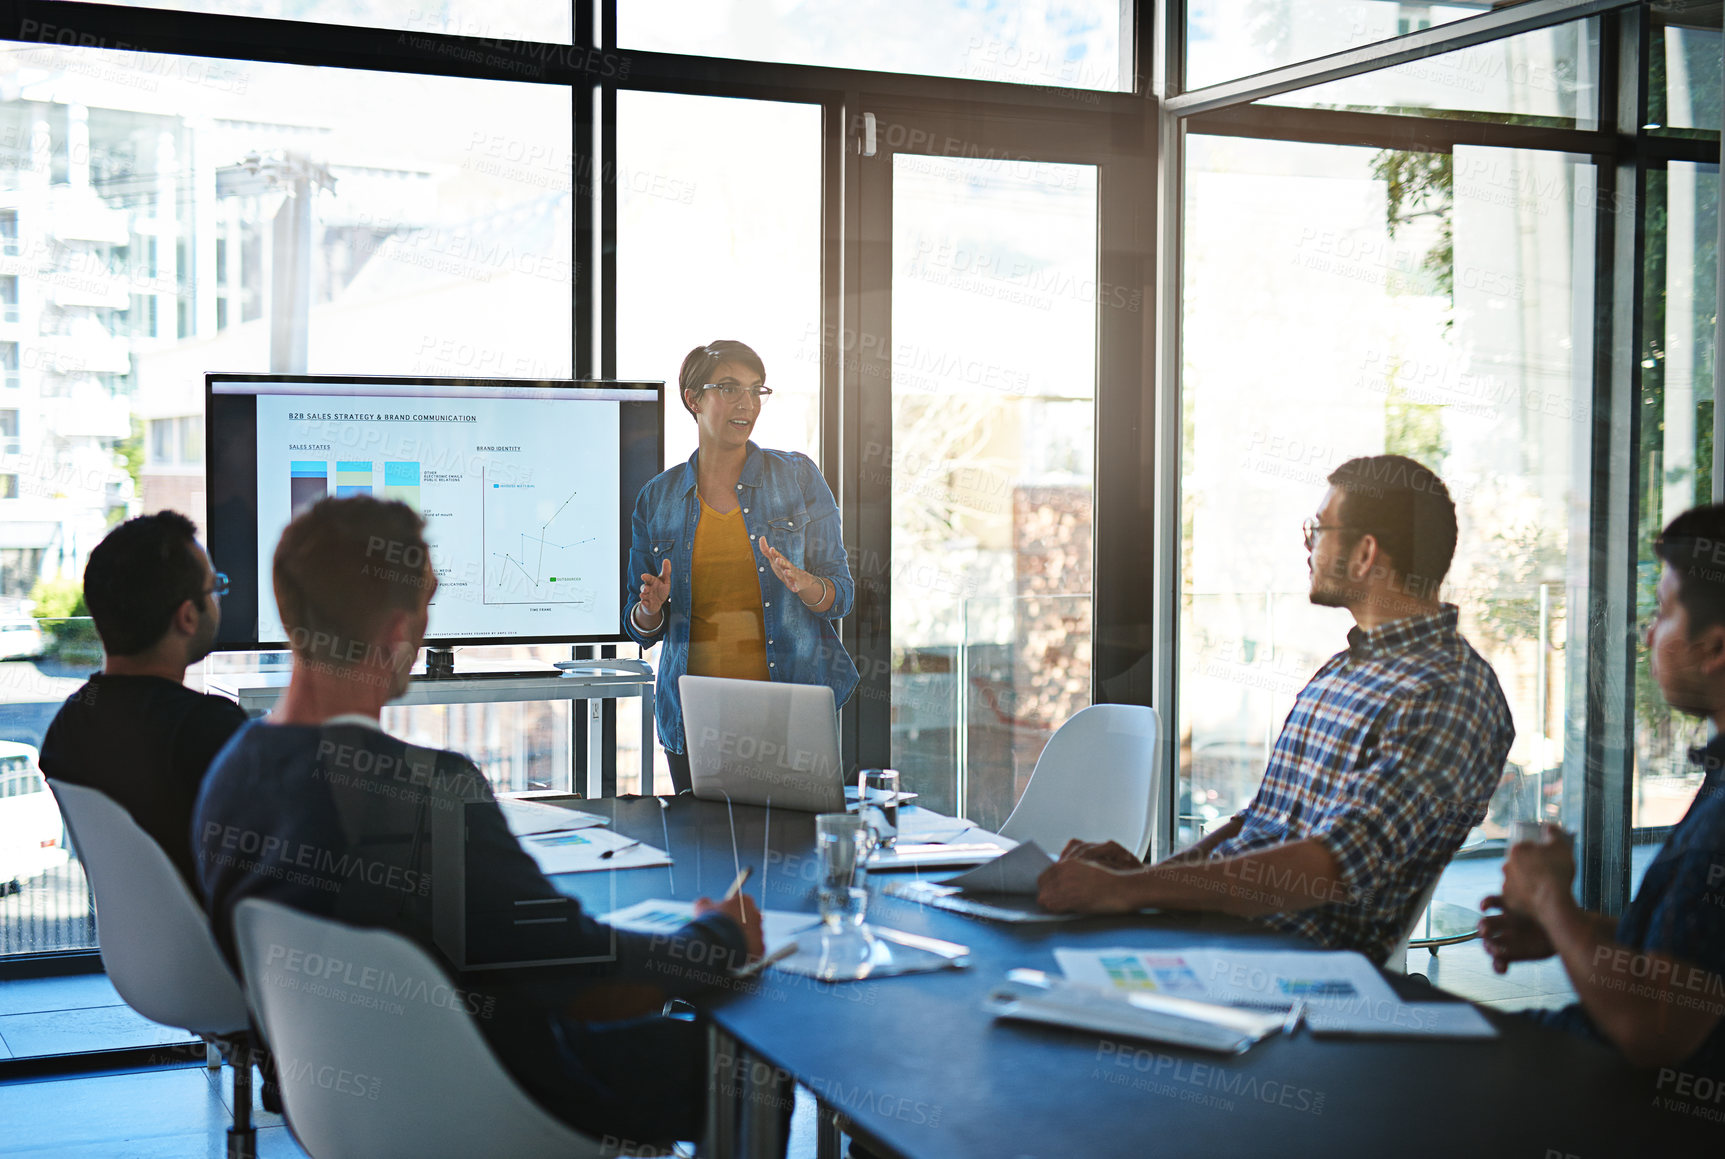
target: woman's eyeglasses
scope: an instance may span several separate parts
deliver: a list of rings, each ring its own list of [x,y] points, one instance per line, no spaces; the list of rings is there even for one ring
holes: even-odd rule
[[[757,399],[763,399],[773,393],[772,389],[761,385],[744,387],[741,383],[730,380],[717,383],[704,384],[702,390],[717,390],[724,401],[733,403],[745,392],[752,395]]]

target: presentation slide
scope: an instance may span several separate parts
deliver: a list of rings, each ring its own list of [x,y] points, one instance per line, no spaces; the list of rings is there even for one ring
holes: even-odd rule
[[[320,384],[321,393],[256,394],[255,420],[257,524],[255,576],[268,577],[279,534],[295,513],[327,496],[371,495],[406,503],[424,516],[438,588],[430,609],[429,639],[470,639],[616,635],[620,618],[620,413],[623,393],[543,387],[452,388],[444,394],[427,387],[377,395]],[[286,638],[269,583],[258,585],[257,632],[261,641]]]

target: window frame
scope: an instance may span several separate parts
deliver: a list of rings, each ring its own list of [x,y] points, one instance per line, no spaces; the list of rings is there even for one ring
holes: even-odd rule
[[[546,84],[567,88],[574,111],[573,156],[600,180],[575,185],[573,365],[578,376],[615,371],[616,93],[620,88],[819,103],[823,109],[822,333],[840,335],[870,289],[855,280],[860,232],[853,120],[868,92],[921,110],[956,104],[1006,118],[1043,114],[1114,134],[1153,159],[1137,215],[1146,236],[1122,241],[1103,224],[1102,251],[1135,270],[1148,302],[1133,387],[1108,386],[1098,400],[1095,700],[1105,673],[1133,671],[1125,699],[1156,705],[1171,722],[1177,669],[1181,220],[1185,134],[1196,130],[1354,143],[1464,142],[1583,152],[1606,161],[1617,190],[1637,190],[1649,164],[1671,159],[1719,162],[1719,143],[1644,133],[1647,10],[1636,0],[1533,0],[1378,43],[1192,91],[1183,91],[1186,0],[1138,0],[1131,24],[1132,92],[1108,93],[615,49],[617,0],[575,1],[573,44],[559,45],[259,18],[41,0],[15,0],[0,23],[0,38],[29,44],[73,34],[82,45],[206,57]],[[1634,445],[1637,366],[1612,350],[1612,335],[1638,326],[1641,229],[1603,221],[1596,252],[1599,313],[1594,335],[1595,395],[1590,697],[1584,728],[1590,788],[1580,892],[1585,903],[1611,912],[1626,900],[1628,877],[1628,696],[1615,660],[1632,614],[1634,474],[1611,454],[1613,445]],[[1252,107],[1260,98],[1591,15],[1602,18],[1601,128],[1591,132],[1315,110]],[[824,341],[820,367],[822,462],[841,505],[857,503],[856,378],[847,373],[837,341]],[[886,736],[851,712],[845,727],[846,759],[886,746]],[[1170,777],[1157,850],[1167,852],[1173,830],[1174,778]],[[1725,438],[1715,437],[1714,496],[1725,481]],[[848,644],[873,627],[864,608],[844,626]],[[1103,422],[1113,399],[1132,412],[1132,422]],[[1177,740],[1165,728],[1163,759],[1176,768]]]

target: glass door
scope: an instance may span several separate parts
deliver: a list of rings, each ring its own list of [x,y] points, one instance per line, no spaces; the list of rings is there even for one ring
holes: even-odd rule
[[[1105,146],[1062,140],[1053,123],[944,123],[879,114],[874,123],[875,156],[861,156],[861,326],[845,332],[845,365],[862,432],[855,448],[863,516],[854,536],[859,585],[866,589],[861,619],[861,745],[897,768],[927,806],[996,826],[1009,815],[1054,729],[1092,701],[1099,369],[1117,298],[1132,302],[1131,322],[1141,323],[1143,290],[1109,285],[1103,243]]]

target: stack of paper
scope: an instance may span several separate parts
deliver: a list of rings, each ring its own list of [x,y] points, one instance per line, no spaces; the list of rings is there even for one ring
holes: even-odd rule
[[[1033,841],[1028,841],[968,872],[946,880],[943,884],[954,887],[964,894],[1025,895],[1033,897],[1037,894],[1039,877],[1055,862]]]
[[[1223,1053],[1238,1053],[1283,1026],[1283,1016],[1159,994],[1107,992],[1029,971],[1014,971],[1009,975],[1009,984],[994,991],[984,1004],[999,1017],[1067,1026],[1112,1036],[1134,1037]]]
[[[526,799],[514,798],[499,798],[497,802],[511,834],[519,838],[530,834],[556,832],[608,825],[608,819],[596,814]]]
[[[871,856],[868,869],[875,871],[918,868],[959,867],[990,861],[1018,844],[965,820],[950,817],[928,810],[918,808],[901,810],[897,839],[893,849],[877,849]]]
[[[1463,1002],[1404,1003],[1365,956],[1349,952],[1259,951],[1192,948],[1152,951],[1130,948],[1097,951],[1057,948],[1054,955],[1067,979],[1075,983],[1116,995],[1159,994],[1260,1009],[1289,1010],[1298,1002],[1304,1009],[1304,1019],[1314,1034],[1396,1037],[1492,1038],[1497,1032],[1475,1007]]]

